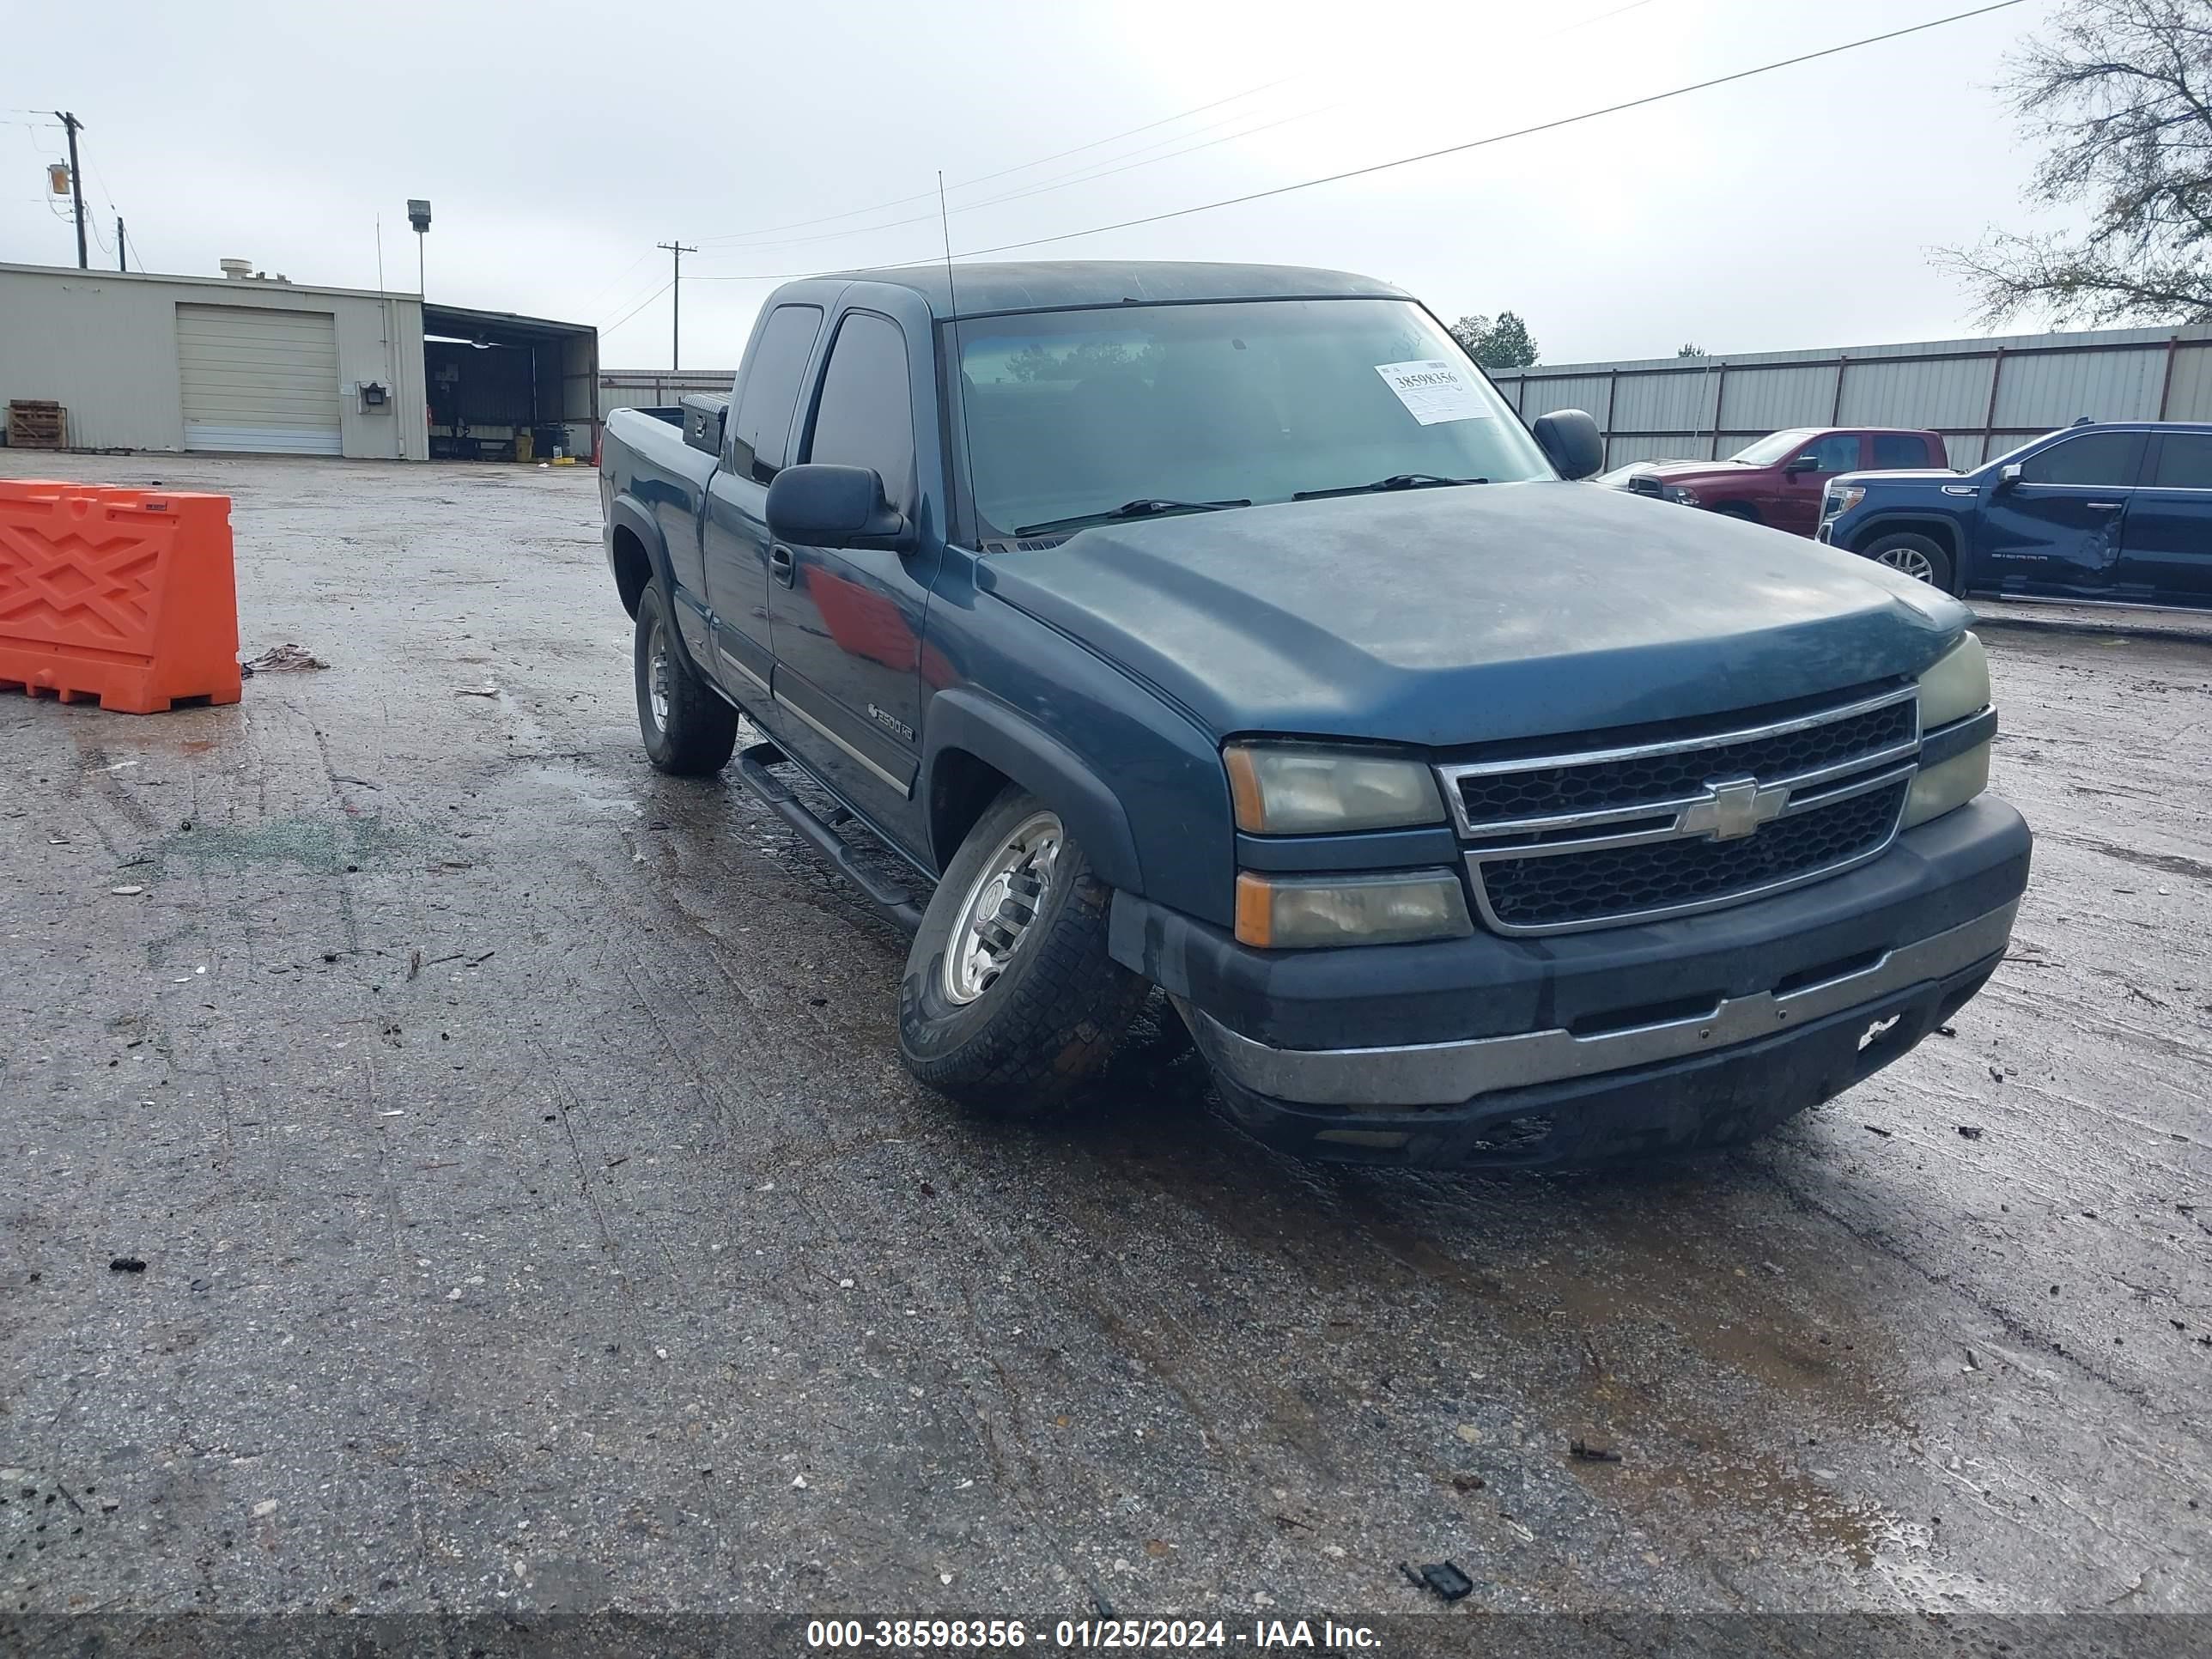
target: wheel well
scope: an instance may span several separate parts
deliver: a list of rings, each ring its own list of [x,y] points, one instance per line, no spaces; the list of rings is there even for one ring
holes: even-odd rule
[[[1850,551],[1863,552],[1879,540],[1891,535],[1909,533],[1923,536],[1933,541],[1953,558],[1955,568],[1959,552],[1956,526],[1942,520],[1890,519],[1881,521],[1854,538]]]
[[[1741,501],[1729,501],[1716,505],[1711,510],[1723,515],[1734,517],[1753,523],[1763,522],[1757,510],[1748,504]]]
[[[612,560],[619,595],[627,612],[635,618],[644,588],[648,585],[653,574],[649,557],[640,538],[629,528],[617,526],[614,532],[612,542]]]
[[[929,817],[931,847],[941,869],[987,809],[1011,781],[1005,775],[967,750],[949,747],[939,752],[932,768],[929,787]]]

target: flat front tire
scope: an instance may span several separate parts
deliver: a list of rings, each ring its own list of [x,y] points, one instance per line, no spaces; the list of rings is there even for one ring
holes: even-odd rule
[[[689,661],[661,582],[656,578],[641,592],[635,617],[634,664],[640,728],[648,757],[656,769],[675,775],[706,775],[718,772],[727,763],[735,746],[738,712],[702,681]]]
[[[911,947],[901,988],[899,1031],[902,1057],[917,1079],[977,1112],[1001,1117],[1039,1116],[1065,1106],[1105,1061],[1144,1002],[1149,987],[1106,953],[1107,914],[1111,896],[1056,813],[1027,792],[1009,787],[980,818],[945,872]]]

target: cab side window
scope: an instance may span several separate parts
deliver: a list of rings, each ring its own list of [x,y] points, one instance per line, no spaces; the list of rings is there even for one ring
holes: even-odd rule
[[[2155,487],[2212,491],[2212,434],[2178,433],[2163,434],[2161,451],[2152,483]]]
[[[1916,434],[1878,434],[1872,436],[1872,467],[1876,470],[1899,470],[1924,468],[1929,465],[1927,440]]]
[[[808,461],[868,467],[879,474],[890,505],[911,515],[915,503],[915,441],[907,347],[902,331],[889,319],[873,313],[849,313],[840,325],[824,375],[807,458]]]
[[[2142,447],[2140,434],[2123,432],[2089,433],[2057,443],[2021,462],[2021,483],[2033,484],[2118,489],[2134,485]]]
[[[1856,434],[1830,434],[1806,445],[1799,453],[1813,457],[1814,471],[1825,475],[1855,471],[1860,467],[1860,440]]]

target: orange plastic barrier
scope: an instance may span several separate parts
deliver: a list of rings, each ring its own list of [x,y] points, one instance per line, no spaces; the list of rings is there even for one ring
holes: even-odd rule
[[[185,699],[232,704],[241,697],[229,497],[46,481],[0,481],[0,687],[55,694],[64,702],[94,696],[108,710],[159,713]]]

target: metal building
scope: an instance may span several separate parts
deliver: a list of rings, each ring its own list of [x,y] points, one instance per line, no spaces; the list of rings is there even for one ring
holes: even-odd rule
[[[425,303],[419,295],[303,284],[253,273],[245,260],[223,260],[223,276],[207,278],[0,264],[0,410],[15,400],[61,404],[68,448],[285,453],[378,459],[526,459],[552,446],[587,455],[596,437],[597,335],[590,327]]]
[[[2094,331],[1854,348],[1533,367],[1492,377],[1528,418],[1559,408],[1582,408],[1595,416],[1606,437],[1608,467],[1652,459],[1720,457],[1782,428],[1841,425],[1931,428],[1942,432],[1953,465],[1969,469],[2021,442],[2081,418],[2212,421],[2212,326]]]

